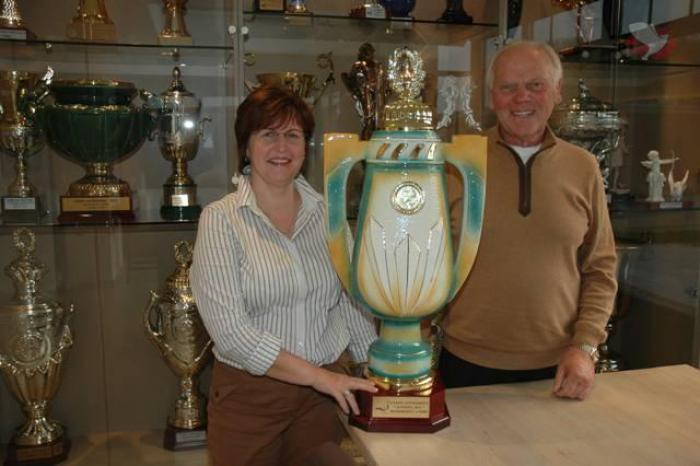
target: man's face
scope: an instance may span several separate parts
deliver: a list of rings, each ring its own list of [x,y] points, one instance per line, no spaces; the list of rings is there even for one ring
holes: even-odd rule
[[[494,81],[490,93],[493,107],[498,119],[502,137],[509,145],[530,146],[540,144],[544,135],[546,125],[555,105],[561,101],[561,82],[554,82],[553,69],[544,53],[538,50],[523,48],[513,48],[500,55],[494,67]]]

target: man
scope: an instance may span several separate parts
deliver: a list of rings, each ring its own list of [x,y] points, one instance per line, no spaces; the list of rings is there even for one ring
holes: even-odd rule
[[[593,155],[554,136],[546,124],[555,105],[561,101],[562,67],[557,55],[548,45],[534,42],[515,42],[498,50],[487,73],[487,83],[498,124],[488,132],[487,187],[483,231],[475,264],[466,284],[452,303],[444,321],[445,339],[439,365],[447,387],[503,383],[554,378],[553,392],[560,397],[583,399],[591,392],[594,377],[595,349],[605,338],[605,326],[611,312],[616,291],[614,238],[609,220],[602,178]]]

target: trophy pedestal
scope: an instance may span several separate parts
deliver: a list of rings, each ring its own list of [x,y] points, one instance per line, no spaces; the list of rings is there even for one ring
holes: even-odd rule
[[[6,196],[1,198],[1,215],[3,223],[35,223],[41,218],[41,203],[39,197],[24,197]]]
[[[108,221],[115,218],[130,221],[134,219],[134,215],[132,211],[132,200],[130,196],[108,196],[100,197],[60,196],[61,213],[57,220],[62,223],[71,223],[85,221],[89,222],[100,221]]]
[[[68,24],[66,31],[67,38],[90,41],[112,42],[116,41],[116,33],[115,24],[110,24],[78,21]]]
[[[436,376],[429,391],[422,390],[414,392],[408,391],[398,394],[394,391],[381,388],[375,393],[360,391],[355,392],[360,410],[360,414],[356,416],[351,414],[349,418],[349,424],[369,432],[402,432],[425,433],[436,432],[450,425],[450,418],[445,401],[445,391],[444,386],[440,378]]]
[[[201,213],[202,209],[200,205],[186,206],[168,206],[166,205],[161,207],[160,212],[161,216],[164,220],[177,221],[193,221],[198,219]]]
[[[64,436],[51,443],[35,446],[21,446],[14,443],[10,443],[7,448],[7,455],[3,466],[8,466],[31,465],[35,466],[44,465],[53,465],[58,463],[67,459],[70,448],[70,441]]]
[[[200,448],[206,447],[207,443],[206,426],[195,429],[181,429],[168,425],[164,433],[163,446],[166,449],[175,451],[182,450]]]
[[[20,28],[0,27],[0,39],[23,40],[33,40],[37,36],[30,31],[24,28]]]
[[[159,36],[158,41],[159,45],[185,46],[193,45],[193,40],[191,36]]]

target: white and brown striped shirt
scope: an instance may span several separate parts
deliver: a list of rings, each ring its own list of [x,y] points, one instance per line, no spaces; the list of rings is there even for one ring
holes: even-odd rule
[[[291,239],[277,230],[258,207],[247,177],[242,177],[238,190],[207,206],[200,217],[193,261],[190,271],[190,284],[205,326],[214,342],[214,355],[220,361],[256,375],[266,374],[282,348],[316,365],[333,363],[347,347],[353,359],[359,362],[366,361],[369,344],[376,338],[371,316],[353,303],[343,290],[330,260],[325,239],[325,208],[323,200],[301,176],[294,182],[302,201]]]

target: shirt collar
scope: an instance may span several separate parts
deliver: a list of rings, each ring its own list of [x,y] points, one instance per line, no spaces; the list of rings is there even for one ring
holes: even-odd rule
[[[302,202],[299,217],[307,212],[313,212],[323,200],[322,196],[316,192],[306,180],[300,174],[295,180],[295,186],[301,197]],[[251,186],[249,176],[242,175],[239,182],[235,204],[235,209],[248,208],[254,212],[259,213],[260,209],[258,208],[255,196]]]

